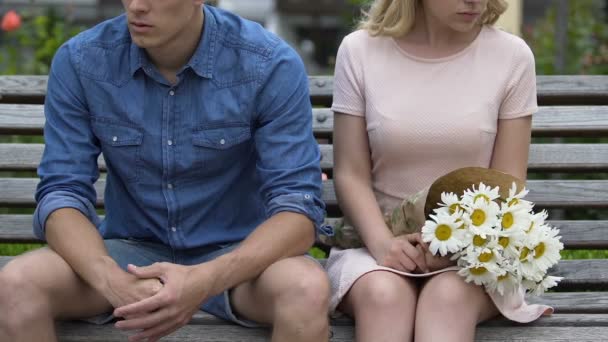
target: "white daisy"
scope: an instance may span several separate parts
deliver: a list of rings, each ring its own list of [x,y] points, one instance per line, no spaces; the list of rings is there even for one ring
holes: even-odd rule
[[[444,213],[440,213],[436,215],[430,215],[432,220],[427,220],[425,224],[422,228],[422,237],[425,242],[430,242],[429,249],[433,255],[437,255],[438,252],[442,256],[459,251],[463,243],[464,230],[458,229],[462,223],[456,222],[456,218]]]
[[[522,248],[524,239],[526,236],[524,232],[518,231],[502,231],[498,233],[498,243],[501,247],[503,251],[504,256],[512,260],[518,260],[520,253],[520,249]]]
[[[483,285],[490,284],[496,281],[498,276],[504,274],[504,271],[497,267],[496,264],[490,263],[484,264],[479,264],[468,266],[470,267],[462,268],[458,271],[458,274],[464,277],[466,282],[472,282],[478,285]]]
[[[540,282],[535,284],[534,288],[531,289],[532,294],[539,296],[543,294],[547,289],[557,286],[558,282],[562,280],[564,278],[562,277],[547,276]]]
[[[492,201],[489,202],[482,199],[478,199],[465,208],[467,215],[463,215],[463,219],[465,220],[466,224],[470,226],[470,230],[476,234],[484,235],[483,230],[490,228],[492,229],[497,226],[499,209],[498,205]]]
[[[444,212],[450,215],[455,214],[458,210],[462,211],[463,209],[462,204],[460,200],[456,194],[450,192],[450,193],[443,192],[441,195],[441,202],[437,204],[441,207],[434,209],[434,213]]]
[[[548,215],[546,211],[542,209],[542,211],[538,213],[533,214],[532,213],[530,226],[526,229],[526,233],[530,233],[534,231],[535,227],[537,227],[545,224],[545,221]]]
[[[500,197],[499,192],[499,187],[492,188],[481,183],[480,182],[478,190],[477,188],[476,190],[474,184],[472,190],[465,190],[463,197],[462,202],[469,204],[474,203],[479,199],[484,199],[486,203],[491,202]]]
[[[539,241],[535,244],[533,258],[539,269],[545,271],[557,263],[561,258],[560,251],[563,250],[563,245],[560,241],[559,231],[551,228],[545,225],[541,225],[540,227]]]
[[[503,231],[515,230],[519,231],[523,231],[527,229],[530,225],[532,221],[532,216],[529,212],[527,208],[519,204],[510,206],[505,203],[502,203],[500,211],[500,226]]]
[[[515,182],[513,182],[511,187],[509,190],[509,195],[505,201],[508,206],[520,206],[524,207],[528,211],[532,210],[533,206],[533,203],[529,201],[522,199],[530,192],[525,188],[517,194],[517,186]]]
[[[488,291],[493,292],[497,292],[501,295],[513,293],[517,291],[520,287],[520,282],[516,275],[512,273],[507,271],[502,275],[498,276],[496,282],[490,283],[487,287]]]

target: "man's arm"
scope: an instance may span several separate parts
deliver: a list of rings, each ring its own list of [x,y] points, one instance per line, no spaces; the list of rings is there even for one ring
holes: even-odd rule
[[[99,221],[94,207],[96,192],[93,185],[99,176],[97,161],[100,149],[89,123],[89,115],[82,86],[73,62],[70,50],[74,46],[69,43],[61,47],[54,58],[49,77],[48,88],[45,104],[46,121],[44,131],[46,146],[38,172],[41,180],[38,186],[36,196],[38,204],[34,218],[35,233],[40,238],[46,239],[51,249],[61,256],[84,281],[104,295],[112,305],[118,306],[145,298],[141,295],[121,293],[123,286],[118,286],[119,292],[108,290],[114,287],[109,285],[108,276],[119,281],[135,283],[137,278],[121,270],[108,255],[102,239],[95,225]],[[141,291],[151,295],[150,291]]]

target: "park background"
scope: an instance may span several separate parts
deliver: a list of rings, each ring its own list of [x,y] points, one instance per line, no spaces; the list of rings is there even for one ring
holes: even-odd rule
[[[533,50],[536,60],[537,75],[608,75],[608,0],[507,0],[509,8],[497,25],[505,30],[522,37]],[[0,0],[0,75],[48,75],[50,63],[57,48],[69,38],[81,31],[122,12],[121,0]],[[369,1],[365,0],[215,0],[206,3],[226,9],[259,23],[284,39],[297,50],[304,61],[309,75],[332,75],[337,49],[343,37],[352,31],[361,12]],[[608,219],[608,209],[589,209],[571,212],[562,210],[551,210],[550,219]],[[571,250],[562,252],[565,259],[608,258],[608,250]],[[41,244],[0,244],[0,255],[17,255],[33,248],[38,248]],[[0,135],[0,142],[34,142],[40,137],[26,138]],[[575,174],[565,176],[579,179],[607,179],[607,174]],[[0,214],[31,213],[32,209],[0,209]],[[0,177],[33,177],[31,173],[16,173],[0,172]],[[564,142],[599,142],[597,138],[568,138]],[[316,249],[312,251],[315,256],[324,257],[323,252]],[[529,178],[542,177],[531,173]],[[545,142],[540,138],[535,138],[535,142]],[[605,143],[607,138],[598,138]]]

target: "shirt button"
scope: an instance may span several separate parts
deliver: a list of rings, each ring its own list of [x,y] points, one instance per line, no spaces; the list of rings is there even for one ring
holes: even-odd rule
[[[113,136],[112,139],[113,142],[116,142],[118,140],[117,136]]]
[[[168,140],[167,143],[169,146],[172,146],[173,144],[172,140]]]
[[[168,93],[172,96],[176,95],[174,94],[176,93],[172,90]]]
[[[306,199],[311,199],[311,196],[309,194],[305,194],[304,197]]]
[[[173,184],[169,183],[167,186],[167,187],[169,190],[173,189]]]
[[[221,139],[220,142],[221,145],[224,145],[225,143],[225,139]]]
[[[177,230],[177,228],[175,227],[171,227],[171,231],[174,232],[178,231]]]

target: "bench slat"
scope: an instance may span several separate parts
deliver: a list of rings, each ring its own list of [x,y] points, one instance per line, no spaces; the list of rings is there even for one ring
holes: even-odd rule
[[[534,136],[605,136],[608,132],[608,106],[569,106],[567,107],[540,107],[538,112],[533,117],[532,132]],[[0,103],[0,134],[42,134],[42,129],[44,125],[43,105],[27,105],[5,104]],[[316,136],[324,138],[331,138],[334,120],[332,111],[327,108],[314,108],[313,113],[313,129]]]
[[[498,341],[504,341],[507,335],[510,341],[602,341],[608,334],[608,327],[579,327],[575,326],[565,327],[555,327],[531,326],[524,329],[520,326],[514,325],[509,327],[481,326],[477,329],[475,341],[493,342]],[[244,342],[256,342],[269,341],[269,329],[249,329],[233,325],[214,325],[202,327],[195,325],[186,325],[162,341],[172,341],[231,342],[235,341]],[[65,323],[58,324],[58,333],[60,341],[70,342],[91,341],[103,341],[112,342],[125,341],[128,335],[115,328],[111,324],[100,326],[73,322]],[[354,342],[354,331],[352,326],[332,326],[332,342]]]
[[[608,82],[605,77],[584,75],[560,76],[542,76],[537,76],[537,91],[539,103],[544,104],[570,104],[577,103],[608,104]],[[47,76],[0,76],[0,101],[6,103],[10,102],[35,103],[42,103],[46,90]],[[309,89],[313,103],[328,103],[331,99],[333,88],[333,76],[309,76]]]
[[[596,290],[600,288],[608,286],[608,259],[589,259],[585,260],[563,260],[553,269],[549,271],[550,275],[565,277],[559,285],[559,290],[570,290],[575,291],[579,289],[592,290]],[[8,257],[0,256],[0,268],[4,266],[12,257]],[[604,302],[597,305],[604,305],[605,310],[608,303]],[[602,312],[608,312],[607,310]]]
[[[561,230],[562,241],[567,249],[601,249],[603,248],[608,249],[608,221],[549,221],[549,224]],[[32,215],[0,215],[0,242],[13,242],[22,243],[39,242],[32,233]],[[325,222],[330,225],[335,225],[336,219],[327,218]]]
[[[578,75],[574,76],[537,76],[537,91],[538,103],[542,105],[556,104],[559,105],[567,105],[580,103],[595,104],[608,104],[608,78],[601,76],[589,76]],[[309,78],[311,98],[314,104],[323,104],[327,105],[330,103],[333,89],[333,77],[323,76],[313,76]]]
[[[527,199],[534,202],[539,206],[547,208],[562,207],[578,208],[583,207],[592,207],[601,208],[608,207],[608,180],[531,180],[526,184],[530,190]],[[4,189],[0,194],[0,206],[19,207],[35,206],[33,195],[39,179],[32,178],[0,178],[0,189]],[[337,202],[332,180],[323,182],[323,200],[329,206],[336,206]],[[98,194],[98,205],[103,204],[103,190],[105,186],[105,180],[101,179],[95,184]]]
[[[530,148],[528,167],[528,172],[538,172],[543,171],[552,172],[595,172],[608,171],[608,144],[533,144]],[[43,144],[15,144],[3,143],[0,147],[0,171],[35,171],[40,161],[44,148]],[[320,144],[321,156],[321,168],[326,171],[333,169],[333,145]],[[105,163],[100,155],[99,162],[100,170],[105,172]]]

